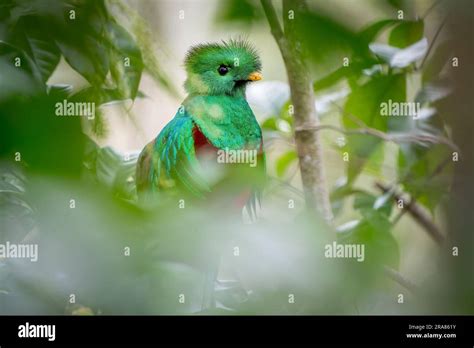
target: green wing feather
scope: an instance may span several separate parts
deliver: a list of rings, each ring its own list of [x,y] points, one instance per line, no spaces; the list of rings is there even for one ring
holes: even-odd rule
[[[194,123],[191,117],[185,112],[179,111],[173,119],[166,125],[157,138],[145,147],[140,156],[138,161],[136,179],[138,192],[149,191],[155,192],[161,189],[182,188],[198,196],[202,196],[203,192],[207,192],[211,190],[206,183],[199,175],[199,163],[196,158],[195,154],[193,134]]]

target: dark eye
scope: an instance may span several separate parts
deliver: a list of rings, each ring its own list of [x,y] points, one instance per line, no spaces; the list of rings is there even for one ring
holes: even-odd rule
[[[220,65],[218,69],[219,74],[222,76],[228,73],[229,70],[227,66],[223,65]]]

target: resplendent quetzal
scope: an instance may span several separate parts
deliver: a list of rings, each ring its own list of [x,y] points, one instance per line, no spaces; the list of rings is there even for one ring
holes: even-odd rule
[[[246,40],[231,40],[227,42],[202,44],[192,47],[187,54],[184,63],[188,77],[183,85],[188,94],[175,116],[163,129],[156,138],[143,149],[138,160],[136,178],[138,195],[170,189],[186,192],[199,197],[205,197],[213,191],[215,182],[210,183],[205,176],[206,169],[203,160],[210,153],[214,152],[214,159],[219,158],[215,153],[226,151],[231,154],[223,159],[241,159],[248,155],[258,154],[254,171],[264,172],[264,157],[262,147],[262,133],[258,123],[245,97],[246,84],[261,79],[261,62],[255,49]],[[244,174],[239,174],[242,185],[238,188],[242,192],[232,192],[232,198],[241,203],[241,209],[246,202],[250,208],[255,208],[256,196],[252,179]],[[246,167],[246,171],[250,167],[248,163],[235,166]],[[225,168],[233,167],[225,164]],[[248,190],[242,190],[246,185]]]

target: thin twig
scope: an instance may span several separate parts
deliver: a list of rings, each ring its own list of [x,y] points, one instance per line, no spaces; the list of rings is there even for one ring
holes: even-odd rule
[[[402,286],[411,292],[411,293],[416,294],[418,291],[418,287],[411,281],[407,279],[398,272],[395,270],[387,266],[384,266],[384,272],[388,277]]]
[[[389,142],[399,143],[410,142],[427,142],[437,144],[445,144],[455,151],[460,152],[459,147],[448,139],[444,137],[425,134],[420,135],[414,134],[390,135],[374,128],[369,127],[368,125],[359,118],[349,113],[346,113],[340,106],[333,102],[334,105],[342,112],[344,117],[348,117],[361,128],[357,129],[346,130],[332,126],[318,126],[323,128],[330,129],[347,134],[358,134],[375,136]]]
[[[303,198],[304,198],[304,192],[295,187],[289,183],[285,181],[275,177],[269,176],[268,179],[277,183],[278,185],[286,187],[291,191],[297,194]],[[270,189],[266,192],[272,192],[272,190]]]
[[[420,18],[424,20],[429,13],[438,5],[443,1],[435,1],[425,12]]]
[[[446,22],[446,18],[445,18],[440,25],[437,30],[433,38],[432,42],[431,42],[427,51],[420,65],[416,70],[421,70],[423,67],[428,57],[431,52],[433,47],[434,47],[434,43],[435,43],[440,33]]]
[[[431,219],[421,207],[416,203],[414,199],[408,201],[402,197],[402,194],[395,192],[393,196],[396,202],[402,200],[404,208],[425,230],[430,236],[438,245],[442,245],[445,238],[438,227],[433,223]],[[393,190],[393,188],[385,185],[381,183],[377,182],[375,186],[385,193]]]
[[[399,223],[398,222],[404,214],[407,211],[405,210],[401,210],[395,217],[391,222],[392,228],[395,224]]]
[[[327,129],[331,130],[347,135],[370,135],[381,139],[388,142],[399,143],[421,142],[425,142],[435,144],[443,144],[448,146],[454,150],[459,151],[458,147],[448,139],[441,136],[436,136],[428,134],[388,134],[376,129],[368,127],[365,128],[351,129],[346,130],[335,126],[329,125],[321,125],[317,126],[308,126],[300,127],[295,129],[296,131],[301,130],[306,130],[310,129],[318,131]]]
[[[270,26],[271,32],[272,34],[278,41],[284,39],[284,34],[277,15],[275,10],[271,2],[271,0],[261,0],[262,6]]]

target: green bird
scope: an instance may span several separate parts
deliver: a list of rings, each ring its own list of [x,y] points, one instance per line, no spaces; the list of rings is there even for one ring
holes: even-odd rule
[[[155,194],[168,190],[188,193],[195,197],[207,197],[224,182],[229,187],[229,180],[213,181],[206,177],[206,163],[204,159],[211,157],[221,162],[233,162],[240,157],[248,160],[256,154],[256,166],[240,163],[224,163],[227,172],[239,172],[231,183],[231,200],[235,200],[236,204],[242,203],[254,211],[255,205],[259,198],[257,186],[238,170],[245,166],[249,170],[264,172],[265,162],[263,151],[262,131],[246,99],[245,91],[248,84],[261,79],[261,61],[254,47],[245,40],[231,40],[223,43],[207,43],[191,47],[186,56],[184,64],[187,74],[184,88],[188,94],[172,120],[166,125],[155,139],[145,146],[138,159],[136,175],[136,181],[139,197],[150,193]]]

